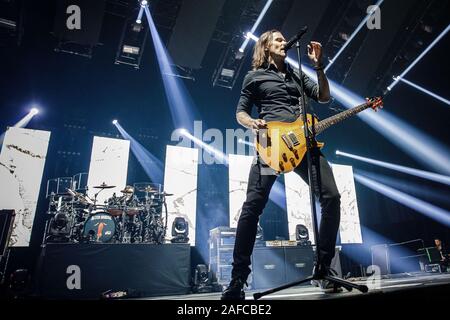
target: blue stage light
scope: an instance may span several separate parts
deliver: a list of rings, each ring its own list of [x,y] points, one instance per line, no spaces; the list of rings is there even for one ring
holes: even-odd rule
[[[428,90],[418,85],[403,78],[402,78],[399,80],[418,90],[448,105],[450,105],[450,101]]]
[[[149,178],[151,179],[153,183],[163,183],[163,165],[161,161],[156,157],[152,154],[135,139],[125,131],[125,130],[118,122],[114,124],[118,130],[123,138],[130,141],[130,146],[131,150]]]
[[[423,184],[413,182],[409,180],[405,180],[396,178],[389,176],[379,174],[359,169],[354,169],[354,172],[376,181],[383,184],[387,185],[397,190],[403,191],[418,197],[422,199],[433,200],[438,201],[442,203],[450,204],[450,199],[445,191],[440,192],[440,190],[428,187],[425,189]]]
[[[390,91],[395,87],[393,86],[397,85],[400,80],[427,54],[450,30],[450,26],[449,24],[430,45],[412,62],[399,76],[395,78],[394,82],[390,84],[387,88],[388,91]]]
[[[450,186],[450,177],[448,176],[426,171],[408,167],[386,162],[373,159],[352,154],[336,150],[336,155],[347,157],[357,160],[372,164],[393,170],[412,175],[422,178],[445,184]]]
[[[175,128],[179,127],[192,128],[196,112],[195,107],[186,89],[178,76],[177,72],[172,66],[174,65],[161,39],[149,10],[148,5],[144,8],[151,33],[161,75],[173,122]]]
[[[375,9],[380,7],[384,0],[379,0],[375,5],[372,10],[372,11],[367,14],[367,15],[361,22],[357,27],[352,34],[346,41],[339,51],[336,54],[330,61],[328,65],[326,66],[325,71],[325,72],[329,69],[344,50],[350,43],[356,35],[366,24],[368,20],[372,15]]]
[[[359,174],[354,174],[355,180],[371,189],[376,191],[420,213],[442,224],[450,227],[450,212],[446,210],[431,204],[407,194],[390,187]]]
[[[251,31],[247,32],[247,35],[239,50],[242,54],[245,50],[245,49],[249,42],[250,38],[249,34],[253,34],[256,30],[262,20],[269,8],[273,1],[274,0],[268,0],[262,10],[254,24],[251,29]]]

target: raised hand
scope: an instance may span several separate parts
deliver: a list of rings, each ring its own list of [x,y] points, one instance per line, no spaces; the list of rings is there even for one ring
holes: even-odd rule
[[[311,41],[309,45],[307,46],[308,50],[308,56],[314,66],[320,66],[322,57],[322,46],[319,42]]]

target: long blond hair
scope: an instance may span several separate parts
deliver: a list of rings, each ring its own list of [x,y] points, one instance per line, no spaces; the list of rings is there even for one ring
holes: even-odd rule
[[[256,70],[261,67],[264,63],[268,62],[268,59],[269,55],[268,50],[267,50],[273,40],[273,34],[281,31],[275,30],[277,29],[272,29],[262,34],[256,43],[253,50],[252,67],[253,70]]]

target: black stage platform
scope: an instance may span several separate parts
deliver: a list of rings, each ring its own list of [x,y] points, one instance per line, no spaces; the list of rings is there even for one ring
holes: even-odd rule
[[[362,278],[347,280],[361,284],[369,285],[369,292],[364,294],[356,290],[349,292],[345,290],[339,293],[323,293],[319,288],[312,286],[299,286],[280,291],[263,297],[259,300],[321,300],[356,301],[374,301],[386,299],[419,299],[424,301],[441,300],[446,300],[450,301],[450,273],[431,274],[429,273],[409,273],[393,275],[374,281]],[[201,294],[178,295],[161,297],[149,297],[145,300],[165,299],[163,300],[219,300],[221,293],[205,293]],[[246,300],[253,300],[253,293],[258,291],[246,291]]]
[[[36,276],[36,297],[55,299],[102,299],[102,293],[109,290],[116,291],[127,291],[134,297],[174,295],[189,293],[191,289],[190,244],[165,244],[161,245],[145,244],[94,244],[48,244],[42,248]]]

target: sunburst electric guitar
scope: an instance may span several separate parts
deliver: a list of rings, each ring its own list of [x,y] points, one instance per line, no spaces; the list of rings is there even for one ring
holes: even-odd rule
[[[275,121],[267,122],[267,127],[258,131],[255,142],[256,150],[263,161],[278,173],[286,173],[291,171],[300,164],[306,152],[306,141],[304,133],[303,119],[299,118],[296,121],[288,123]],[[308,127],[317,135],[333,125],[358,113],[366,109],[371,108],[375,110],[382,107],[382,99],[379,97],[367,99],[366,103],[360,105],[348,110],[342,112],[321,121],[311,114],[307,114]],[[313,141],[321,149],[325,143]]]

